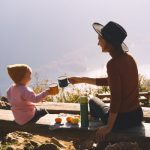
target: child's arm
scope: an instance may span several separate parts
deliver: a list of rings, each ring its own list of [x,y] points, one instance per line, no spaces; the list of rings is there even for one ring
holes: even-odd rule
[[[30,101],[34,103],[36,103],[42,101],[43,99],[44,98],[51,93],[49,91],[48,89],[38,94],[37,95],[34,91],[27,87],[26,86],[23,90],[22,98],[25,100]]]

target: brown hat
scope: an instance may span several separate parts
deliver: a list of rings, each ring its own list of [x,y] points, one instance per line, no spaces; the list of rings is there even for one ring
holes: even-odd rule
[[[23,78],[25,75],[27,71],[27,69],[28,71],[30,67],[28,65],[24,64],[12,64],[14,65],[9,65],[7,68],[8,73],[12,80],[16,83],[20,83],[20,82]]]

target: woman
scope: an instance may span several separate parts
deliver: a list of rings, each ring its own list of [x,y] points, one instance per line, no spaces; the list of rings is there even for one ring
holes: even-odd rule
[[[98,23],[93,23],[93,27],[98,34],[98,44],[101,48],[103,52],[109,53],[112,58],[108,61],[107,66],[107,70],[108,78],[99,78],[77,77],[72,77],[68,79],[72,84],[85,83],[91,84],[99,86],[109,86],[111,94],[111,98],[110,107],[105,106],[105,105],[99,98],[94,98],[89,100],[90,112],[91,116],[95,118],[101,119],[105,125],[98,129],[96,134],[97,140],[104,140],[105,136],[113,129],[124,129],[141,125],[143,118],[143,113],[138,100],[139,95],[138,86],[138,72],[136,63],[133,57],[127,53],[128,48],[123,42],[127,35],[126,31],[122,26],[117,23],[110,21],[104,26]]]

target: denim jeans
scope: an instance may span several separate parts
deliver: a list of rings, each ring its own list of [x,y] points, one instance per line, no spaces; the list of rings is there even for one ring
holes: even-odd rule
[[[137,108],[136,110],[129,112],[122,113],[118,113],[114,126],[114,129],[124,129],[133,127],[141,125],[141,123],[143,120],[143,112],[141,108],[142,107]],[[106,106],[104,102],[102,102],[99,98],[95,97],[89,100],[90,114],[93,117],[99,119],[101,119],[104,124],[107,124],[108,119],[109,115],[109,108],[111,107]]]
[[[106,104],[99,99],[100,98],[95,97],[89,100],[90,115],[96,119],[96,120],[101,119],[104,124],[106,124],[108,119],[109,113],[109,107],[105,105]]]

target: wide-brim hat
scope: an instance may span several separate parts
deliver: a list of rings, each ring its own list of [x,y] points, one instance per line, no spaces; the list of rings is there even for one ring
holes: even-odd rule
[[[124,28],[120,25],[114,22],[110,21],[111,22],[108,22],[105,26],[97,22],[94,22],[92,26],[93,26],[94,30],[98,33],[98,35],[105,39],[105,40],[114,46],[121,45],[123,50],[126,52],[130,51],[129,50],[126,44],[123,42],[127,35],[127,33]]]

